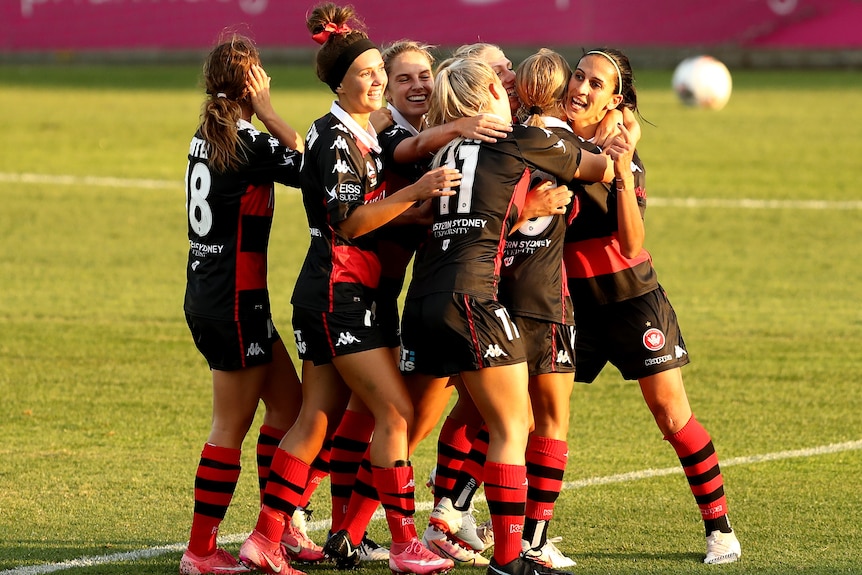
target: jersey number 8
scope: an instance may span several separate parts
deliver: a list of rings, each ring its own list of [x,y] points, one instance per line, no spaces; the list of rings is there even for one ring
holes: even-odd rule
[[[212,180],[210,172],[206,164],[199,162],[189,171],[187,168],[186,187],[187,208],[190,227],[197,235],[202,237],[208,234],[212,226],[213,221],[212,210],[207,201],[211,186]]]

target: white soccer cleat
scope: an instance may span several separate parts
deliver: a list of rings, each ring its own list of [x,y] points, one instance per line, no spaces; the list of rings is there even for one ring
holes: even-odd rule
[[[467,547],[479,552],[484,551],[485,545],[477,532],[477,526],[472,507],[465,511],[457,510],[449,497],[443,497],[433,511],[428,522],[439,530],[449,534],[453,538]]]
[[[366,533],[360,543],[357,547],[357,551],[359,555],[360,561],[385,561],[389,559],[390,555],[390,550],[380,545],[369,538]]]
[[[521,543],[523,556],[539,564],[556,569],[561,569],[575,566],[576,562],[562,553],[556,546],[555,543],[561,541],[561,537],[549,538],[542,547],[537,549],[531,549],[528,542],[522,539]]]
[[[706,538],[707,551],[704,561],[705,564],[723,564],[735,562],[741,557],[741,546],[734,532],[724,533],[718,530],[710,533]]]
[[[489,564],[489,560],[478,552],[463,546],[449,539],[445,533],[429,525],[426,529],[423,535],[422,542],[426,547],[439,556],[451,559],[456,565],[463,566],[468,566],[485,567]]]

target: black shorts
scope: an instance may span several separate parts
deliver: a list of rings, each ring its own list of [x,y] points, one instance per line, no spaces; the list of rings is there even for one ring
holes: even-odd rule
[[[574,357],[574,326],[565,325],[526,317],[516,317],[515,321],[518,326],[526,351],[529,375],[533,376],[554,373],[571,373],[575,372]]]
[[[374,316],[381,329],[388,347],[395,348],[400,347],[400,318],[398,300],[403,280],[382,277],[375,293],[373,307]]]
[[[335,312],[322,312],[294,306],[293,311],[293,328],[299,359],[312,361],[316,365],[330,364],[333,357],[384,347],[388,347],[380,328],[374,319],[372,311],[359,306]]]
[[[440,293],[406,301],[403,316],[401,362],[402,371],[407,375],[412,372],[442,377],[489,367],[517,364],[525,361],[526,355],[519,331],[503,305],[493,300],[480,300],[464,294]]]
[[[280,337],[270,318],[234,321],[214,320],[186,313],[186,320],[196,346],[207,362],[211,369],[223,371],[233,371],[250,367],[272,363],[272,346]]]
[[[624,301],[587,308],[575,304],[576,324],[575,351],[575,381],[592,383],[608,361],[613,364],[626,380],[635,380],[688,364],[689,359],[676,315],[663,289],[660,287],[644,295]]]

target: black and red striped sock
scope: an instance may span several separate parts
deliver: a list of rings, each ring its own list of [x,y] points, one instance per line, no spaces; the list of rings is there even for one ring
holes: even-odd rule
[[[240,462],[241,450],[217,446],[207,442],[203,448],[196,474],[194,488],[194,512],[188,549],[192,553],[201,557],[209,556],[216,551],[218,529],[230,504],[241,470]]]
[[[704,521],[707,535],[716,529],[727,532],[730,528],[727,518],[727,504],[717,455],[709,434],[693,416],[677,433],[665,438],[673,447],[680,461]]]
[[[256,447],[256,456],[260,497],[261,504],[262,503],[266,484],[269,474],[273,456],[285,432],[274,427],[266,425],[262,425],[260,429]]]
[[[368,448],[374,430],[374,418],[368,414],[347,410],[333,436],[330,458],[330,484],[332,508],[331,512],[333,532],[337,531],[340,525],[344,522],[349,502],[361,461]]]
[[[280,541],[284,529],[285,521],[289,521],[300,502],[308,480],[310,466],[303,461],[284,450],[279,448],[273,457],[270,474],[266,487],[263,504],[255,529],[272,541]]]
[[[370,462],[370,445],[362,460],[356,475],[354,486],[347,507],[347,512],[344,519],[338,529],[333,522],[333,533],[339,529],[346,529],[350,535],[351,541],[357,544],[361,541],[375,511],[380,503],[380,499],[373,472],[373,468]]]
[[[469,509],[472,499],[478,488],[484,482],[485,465],[489,439],[489,434],[487,426],[483,425],[475,437],[470,451],[459,472],[452,490],[452,500],[455,508],[463,511]]]
[[[544,437],[531,436],[528,442],[526,454],[526,465],[528,485],[523,539],[530,543],[531,548],[539,548],[546,543],[548,522],[552,519],[556,501],[561,491],[568,455],[568,447],[565,441]]]
[[[307,486],[303,493],[299,507],[304,509],[308,507],[311,497],[324,478],[329,475],[330,469],[331,448],[332,442],[331,438],[327,438],[319,454],[311,464],[309,474]]]
[[[405,543],[417,537],[414,522],[415,503],[414,496],[415,486],[413,469],[407,461],[404,465],[388,468],[372,466],[374,482],[377,488],[394,544]]]
[[[517,558],[521,552],[521,541],[526,501],[527,485],[526,466],[506,464],[487,461],[485,467],[485,494],[494,531],[494,546],[493,557],[499,565],[503,565]]]
[[[437,445],[437,459],[434,486],[434,506],[443,497],[453,498],[452,490],[455,485],[458,473],[471,450],[472,442],[480,430],[448,416],[442,425]]]

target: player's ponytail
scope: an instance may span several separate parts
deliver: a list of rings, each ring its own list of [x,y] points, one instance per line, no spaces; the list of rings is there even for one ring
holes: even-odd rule
[[[329,86],[334,94],[352,63],[360,54],[370,49],[376,49],[364,30],[364,24],[357,16],[352,5],[342,6],[332,3],[324,3],[315,7],[307,18],[306,25],[314,41],[321,45],[316,57],[316,71],[318,78]]]
[[[565,59],[559,53],[543,48],[524,60],[516,71],[516,87],[521,106],[519,115],[526,125],[546,127],[540,116],[548,116],[565,119],[563,104],[571,74],[571,69]]]
[[[208,143],[208,158],[210,168],[217,172],[224,172],[238,167],[243,161],[241,153],[241,141],[238,136],[237,123],[242,115],[241,101],[247,98],[247,75],[252,65],[260,63],[258,51],[249,39],[239,35],[233,35],[229,40],[219,43],[209,54],[203,67],[203,80],[206,88],[207,98],[202,106],[200,130],[203,139]]]

